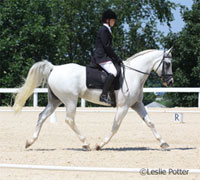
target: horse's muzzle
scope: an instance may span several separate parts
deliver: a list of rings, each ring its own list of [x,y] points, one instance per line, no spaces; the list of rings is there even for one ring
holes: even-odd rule
[[[168,86],[172,85],[174,82],[173,76],[168,82],[168,84],[167,82]]]
[[[173,77],[168,78],[165,82],[164,80],[163,85],[167,87],[168,86],[172,85],[174,82],[174,81]]]

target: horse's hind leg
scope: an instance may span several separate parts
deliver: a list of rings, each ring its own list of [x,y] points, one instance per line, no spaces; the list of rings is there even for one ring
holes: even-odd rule
[[[61,103],[61,101],[54,95],[50,89],[49,87],[48,98],[48,105],[46,107],[39,115],[36,127],[34,132],[33,137],[32,139],[26,141],[25,149],[26,148],[30,147],[36,140],[37,140],[42,126],[45,121],[54,111]]]
[[[135,110],[140,116],[144,121],[146,124],[152,131],[156,139],[161,143],[160,147],[164,149],[168,148],[169,146],[162,138],[158,133],[156,129],[154,124],[151,121],[145,108],[143,103],[142,102],[138,102],[131,107],[131,108]]]
[[[86,150],[91,150],[89,146],[89,144],[84,136],[82,135],[75,122],[75,115],[77,103],[77,100],[75,100],[76,98],[75,97],[74,100],[70,99],[71,100],[67,100],[66,107],[66,117],[65,121],[71,128],[76,134],[80,140],[83,144],[82,147]]]

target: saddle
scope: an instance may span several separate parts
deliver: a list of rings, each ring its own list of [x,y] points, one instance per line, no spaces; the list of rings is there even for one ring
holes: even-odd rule
[[[103,89],[103,86],[106,79],[108,75],[108,73],[99,65],[92,62],[90,64],[86,66],[86,85],[88,89]],[[122,84],[122,80],[121,69],[120,65],[116,64],[114,64],[117,70],[117,75],[113,82],[111,90],[119,90],[121,88]]]
[[[92,62],[90,64],[86,66],[86,85],[88,89],[103,89],[104,83],[108,75],[108,73],[99,65]],[[115,102],[115,97],[114,90],[119,90],[122,86],[123,80],[121,72],[121,68],[119,64],[114,64],[117,70],[117,75],[113,82],[112,86],[111,86],[109,94],[111,99]]]

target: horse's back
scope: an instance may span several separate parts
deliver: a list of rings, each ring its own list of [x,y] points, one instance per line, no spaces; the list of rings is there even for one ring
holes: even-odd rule
[[[55,94],[66,93],[79,94],[81,89],[85,88],[86,76],[85,67],[77,64],[71,63],[69,64],[54,66],[54,67],[50,75],[48,80],[48,84],[51,89]]]

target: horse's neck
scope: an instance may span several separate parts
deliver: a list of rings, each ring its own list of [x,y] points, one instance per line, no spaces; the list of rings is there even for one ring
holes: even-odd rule
[[[143,72],[146,73],[150,73],[152,71],[154,63],[153,64],[153,59],[150,58],[146,56],[146,58],[144,57],[139,57],[134,59],[128,63],[129,66],[133,68]]]
[[[154,67],[156,62],[158,61],[159,56],[158,51],[153,51],[151,52],[150,52],[144,55],[140,56],[137,57],[127,62],[126,61],[126,65],[128,65],[130,67],[143,72],[143,73],[139,72],[138,71],[138,76],[137,76],[139,79],[141,83],[142,88],[143,86],[146,81],[148,77],[148,75],[144,74],[144,73],[146,73],[150,74]]]

